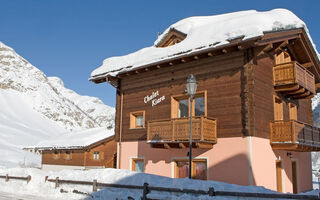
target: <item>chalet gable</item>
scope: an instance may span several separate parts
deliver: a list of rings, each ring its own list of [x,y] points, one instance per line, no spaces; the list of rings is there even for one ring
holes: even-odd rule
[[[156,45],[156,47],[166,47],[171,46],[175,44],[179,43],[186,38],[187,35],[173,28],[163,37],[163,39],[159,41]]]

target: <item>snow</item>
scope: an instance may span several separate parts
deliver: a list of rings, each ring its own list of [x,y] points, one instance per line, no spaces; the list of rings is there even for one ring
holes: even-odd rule
[[[25,181],[8,180],[10,181],[5,183],[4,179],[0,179],[0,192],[40,196],[52,199],[82,199],[87,196],[71,193],[75,189],[82,192],[86,192],[90,194],[86,199],[126,199],[130,196],[135,199],[140,199],[142,196],[142,190],[109,188],[103,188],[97,192],[92,193],[92,186],[70,185],[62,184],[59,188],[55,189],[54,183],[48,182],[44,182],[46,175],[51,179],[55,179],[57,176],[61,180],[93,181],[95,178],[98,182],[105,183],[112,183],[128,185],[137,185],[141,186],[145,183],[147,183],[151,186],[184,189],[205,190],[207,191],[211,186],[217,191],[249,192],[254,193],[278,193],[262,187],[252,186],[243,186],[214,181],[191,180],[186,178],[184,179],[175,179],[154,175],[143,173],[138,173],[126,170],[112,169],[73,170],[65,170],[57,172],[47,171],[43,171],[38,169],[28,168],[19,168],[1,169],[0,167],[0,175],[21,176],[25,177],[30,174],[32,178],[28,185]],[[158,192],[152,191],[148,196],[149,198],[170,199],[195,199],[240,199],[242,198],[220,197],[210,197],[206,195],[197,196],[188,194],[170,193]],[[318,195],[317,191],[310,191],[308,195]],[[67,191],[67,193],[60,193],[60,189]]]
[[[77,149],[85,147],[102,140],[110,137],[114,135],[114,129],[109,129],[102,127],[98,128],[95,128],[89,129],[82,131],[70,133],[64,133],[56,137],[60,139],[55,139],[45,140],[40,142],[34,146],[30,146],[27,148],[33,148],[41,150],[46,149]]]
[[[0,166],[12,167],[13,166],[40,166],[40,156],[23,151],[22,148],[27,145],[33,145],[44,139],[52,138],[66,131],[54,122],[33,110],[30,98],[29,96],[13,90],[4,90],[0,89],[0,150],[2,153],[0,157]]]
[[[315,52],[318,52],[314,45],[304,22],[290,11],[285,9],[274,9],[274,10],[263,12],[259,12],[254,10],[244,11],[212,16],[204,16],[192,17],[181,20],[167,28],[158,38],[155,42],[153,46],[147,47],[127,55],[118,57],[112,57],[104,60],[102,65],[91,73],[91,78],[110,76],[115,76],[119,73],[133,70],[139,67],[179,56],[185,55],[206,49],[213,48],[223,45],[228,44],[228,40],[244,36],[243,40],[246,40],[264,35],[264,32],[284,30],[288,30],[296,28],[304,28],[314,48]],[[160,42],[168,33],[171,29],[175,29],[187,35],[185,39],[179,43],[165,48],[157,48],[156,44]]]

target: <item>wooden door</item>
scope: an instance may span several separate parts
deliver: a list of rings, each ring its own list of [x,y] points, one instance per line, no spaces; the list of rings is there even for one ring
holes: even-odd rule
[[[283,120],[283,103],[281,99],[277,97],[274,97],[274,120]]]
[[[298,191],[297,182],[297,166],[296,161],[292,161],[292,179],[293,189],[293,193],[295,193],[295,195]]]
[[[282,192],[282,164],[280,160],[277,160],[276,163],[276,176],[277,186],[277,190],[278,192]]]

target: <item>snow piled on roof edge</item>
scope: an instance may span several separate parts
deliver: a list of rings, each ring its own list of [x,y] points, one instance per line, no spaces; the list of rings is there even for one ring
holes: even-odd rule
[[[298,28],[303,28],[305,31],[320,61],[320,56],[305,24],[305,23],[289,10],[283,9],[274,9],[274,10],[263,12],[259,12],[255,10],[243,11],[219,15],[195,17],[191,17],[181,20],[167,28],[158,38],[154,43],[154,46],[147,47],[127,55],[116,57],[111,57],[104,60],[102,65],[91,73],[91,80],[96,78],[108,76],[115,76],[120,73],[130,71],[142,66],[172,58],[193,53],[211,48],[215,48],[229,43],[228,40],[242,36],[244,36],[243,40],[246,40],[264,35],[264,32],[287,30]],[[172,28],[173,28],[187,35],[186,39],[179,43],[165,48],[157,48],[155,45],[165,37]]]

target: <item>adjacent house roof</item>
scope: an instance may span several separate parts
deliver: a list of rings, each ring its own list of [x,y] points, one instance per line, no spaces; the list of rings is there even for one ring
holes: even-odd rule
[[[275,9],[267,12],[259,12],[254,10],[244,11],[226,14],[211,16],[206,16],[192,17],[181,20],[167,28],[158,38],[155,42],[153,46],[147,47],[130,54],[124,56],[108,58],[104,60],[102,65],[91,73],[90,80],[94,81],[106,77],[114,77],[121,73],[125,73],[146,65],[174,58],[183,55],[187,55],[202,51],[206,49],[213,49],[230,43],[230,41],[239,39],[245,41],[262,36],[267,33],[300,28],[304,30],[307,35],[312,47],[318,58],[320,57],[314,45],[304,22],[289,10],[283,9]]]
[[[83,131],[72,133],[65,133],[53,140],[48,140],[42,141],[36,145],[24,148],[24,149],[28,150],[29,149],[33,149],[37,151],[41,150],[66,149],[82,149],[97,143],[103,140],[105,140],[113,137],[114,135],[114,129],[109,129],[99,127],[101,128],[96,128],[88,129]]]

